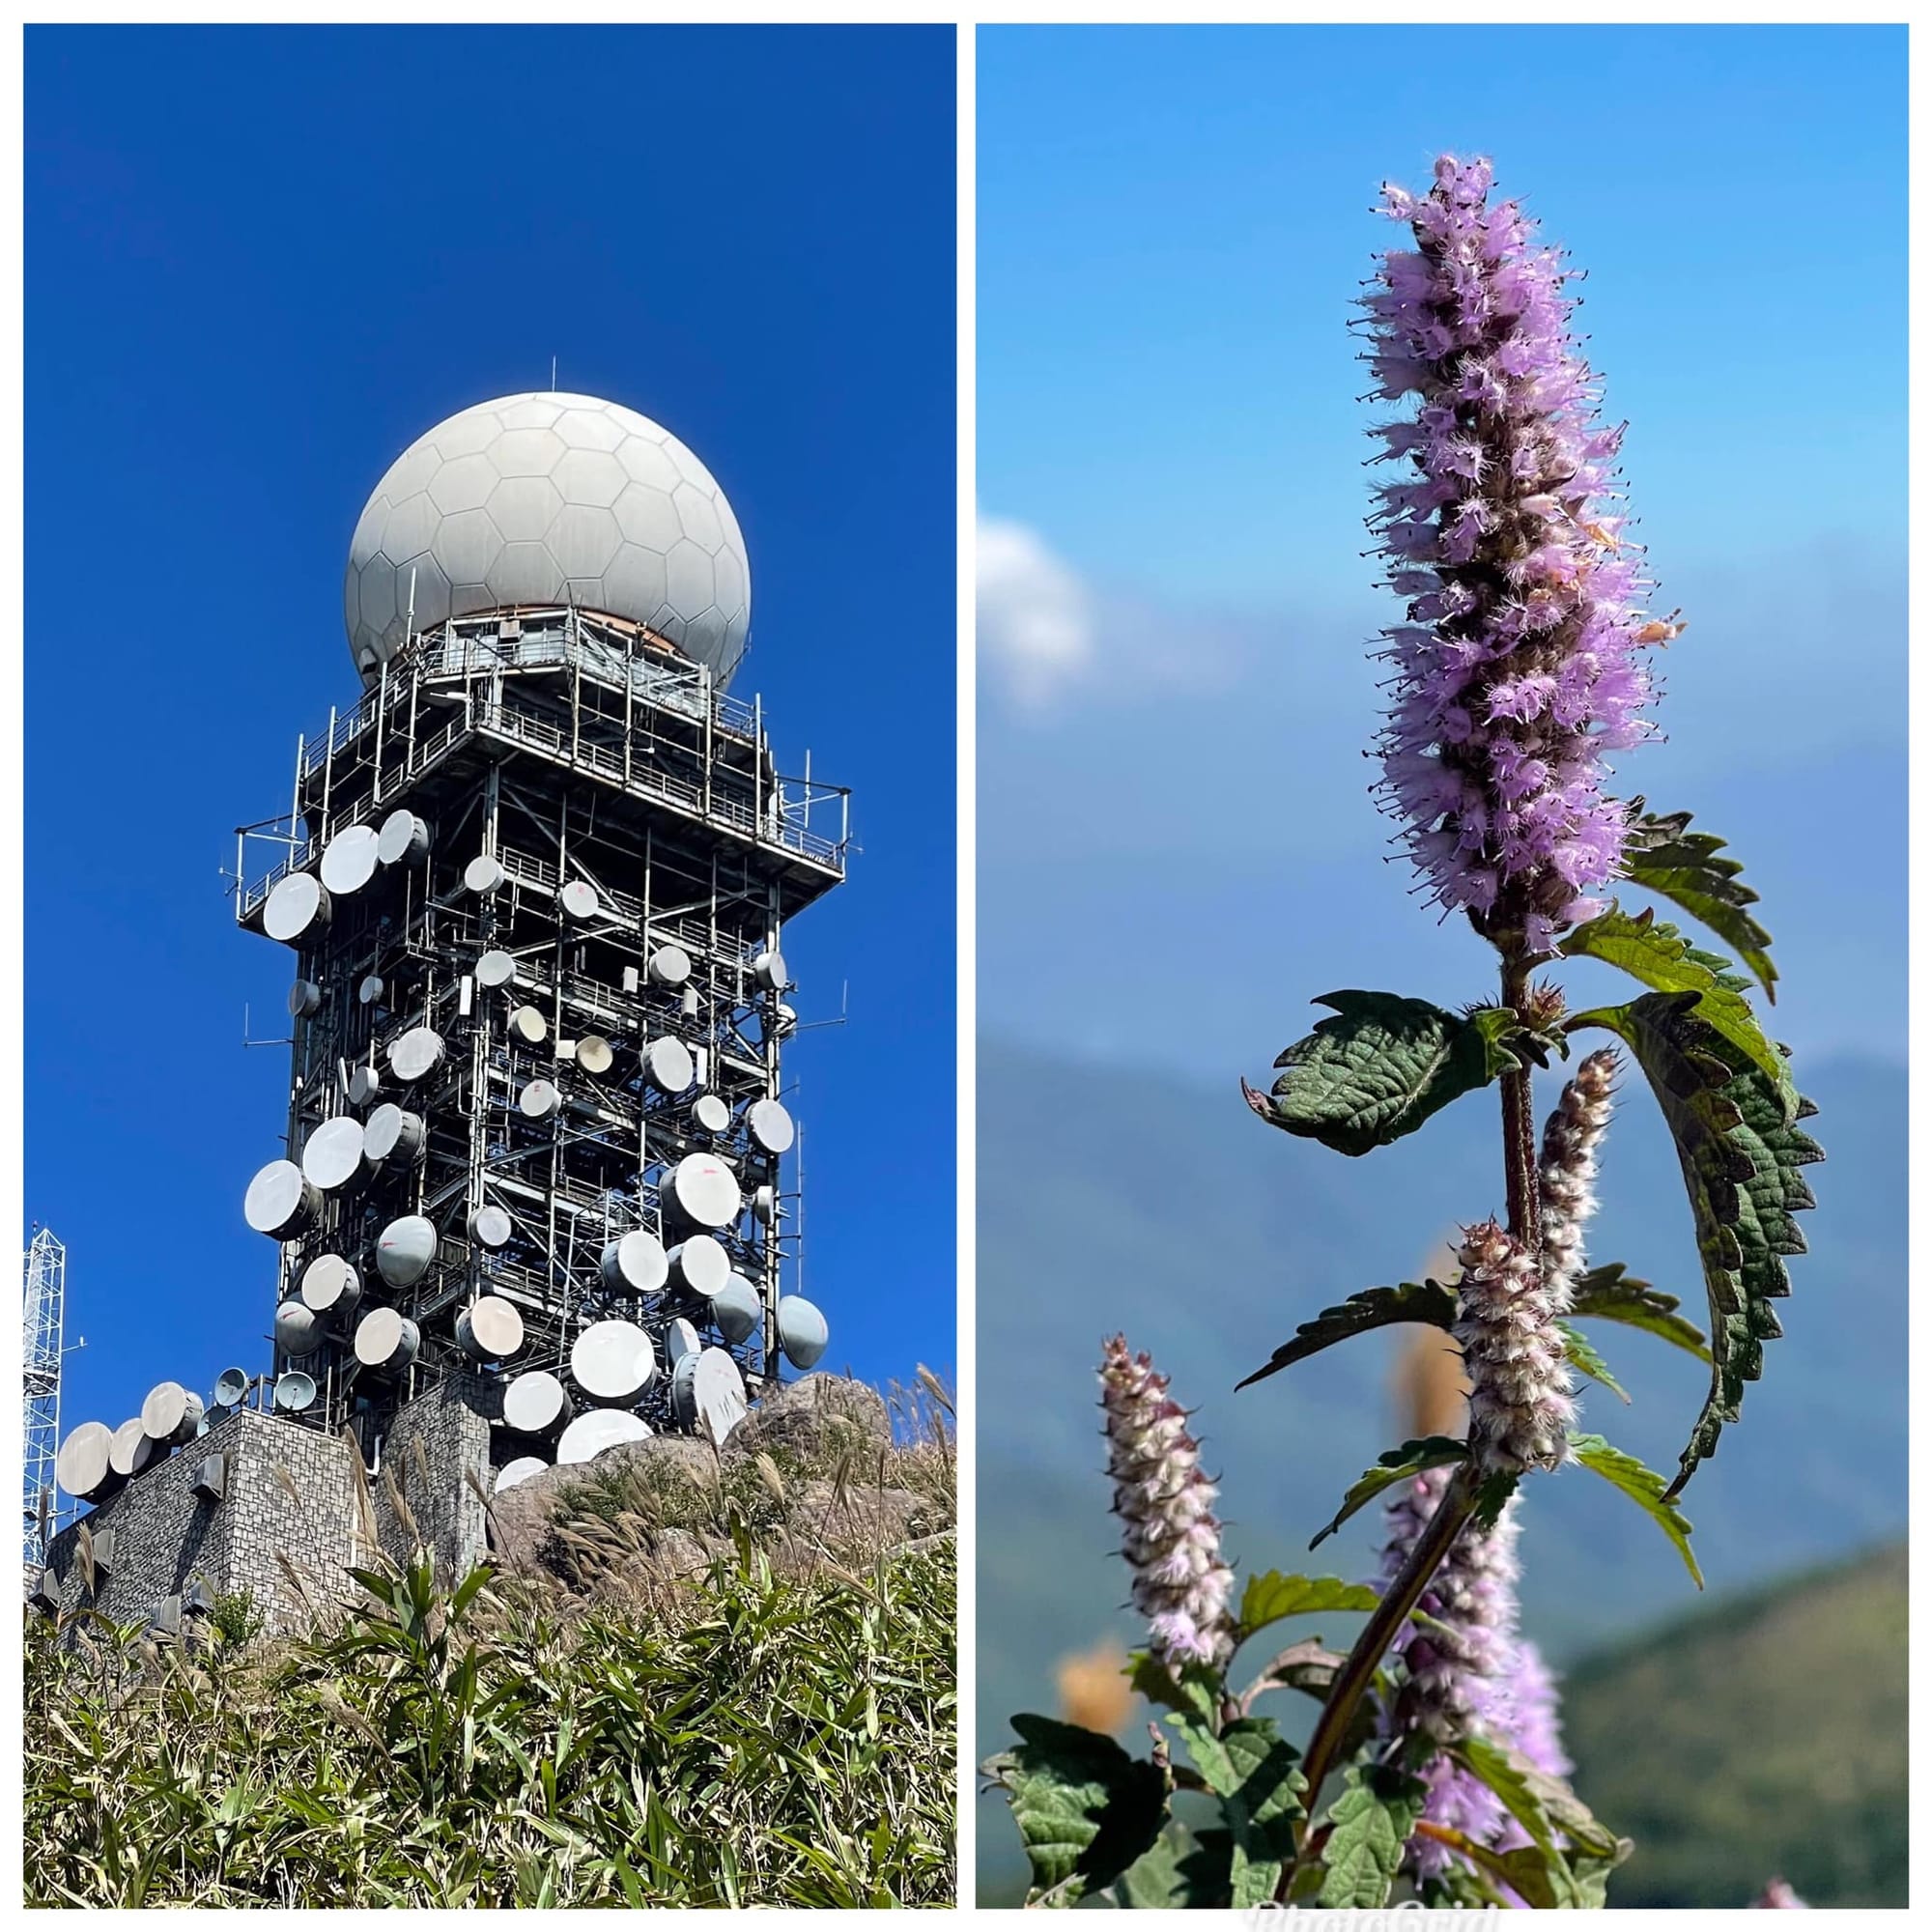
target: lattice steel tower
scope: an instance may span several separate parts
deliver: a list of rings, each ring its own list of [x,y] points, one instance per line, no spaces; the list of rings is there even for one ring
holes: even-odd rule
[[[64,1321],[66,1247],[48,1229],[36,1229],[24,1256],[23,1326],[23,1564],[29,1573],[38,1573],[44,1559],[45,1547],[57,1526],[54,1483],[59,1426]]]
[[[824,1350],[824,1318],[786,1288],[797,1262],[793,1121],[781,1098],[781,1049],[796,1025],[781,946],[784,923],[842,880],[848,831],[844,790],[779,776],[759,707],[724,694],[749,631],[749,570],[735,518],[705,467],[666,430],[595,398],[541,393],[477,406],[431,431],[392,465],[356,527],[345,601],[363,698],[298,746],[290,813],[239,834],[239,922],[294,949],[293,1043],[286,1150],[248,1188],[247,1219],[281,1247],[275,1365],[283,1406],[376,1444],[395,1409],[457,1368],[501,1385],[499,1482],[653,1429],[729,1428],[751,1389]],[[262,840],[282,848],[270,868],[249,877]]]

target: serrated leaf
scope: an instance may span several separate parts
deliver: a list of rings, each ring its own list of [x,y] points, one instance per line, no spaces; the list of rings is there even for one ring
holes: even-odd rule
[[[1432,1280],[1366,1289],[1300,1324],[1292,1340],[1276,1348],[1267,1363],[1236,1385],[1238,1391],[1341,1341],[1391,1324],[1418,1322],[1450,1329],[1456,1314],[1456,1293]]]
[[[1218,1717],[1221,1699],[1220,1675],[1209,1666],[1200,1662],[1185,1663],[1179,1671],[1151,1653],[1135,1653],[1128,1678],[1132,1688],[1151,1702],[1188,1716],[1210,1727]]]
[[[1723,854],[1725,841],[1712,834],[1690,831],[1691,813],[1655,814],[1641,811],[1642,799],[1634,801],[1623,869],[1634,884],[1667,898],[1722,939],[1738,954],[1775,1004],[1777,974],[1769,954],[1771,935],[1747,909],[1758,902],[1758,893],[1741,882],[1742,863]]]
[[[1387,1904],[1406,1843],[1426,1803],[1427,1787],[1421,1779],[1391,1766],[1369,1765],[1350,1767],[1345,1789],[1328,1813],[1332,1826],[1323,1854],[1324,1875],[1319,1902],[1324,1908],[1375,1909]]]
[[[1118,1881],[1112,1891],[1118,1903],[1128,1909],[1228,1909],[1231,1895],[1230,1867],[1233,1850],[1232,1834],[1221,1829],[1208,1829],[1196,1833],[1178,1824],[1171,1825],[1154,1846]]]
[[[1334,1015],[1319,1022],[1311,1035],[1287,1048],[1274,1064],[1284,1069],[1267,1097],[1241,1083],[1249,1104],[1259,1116],[1288,1132],[1311,1138],[1353,1157],[1412,1133],[1444,1105],[1488,1084],[1518,1062],[1503,1040],[1515,1015],[1501,1014],[1503,1026],[1489,1017],[1496,1009],[1461,1016],[1428,1003],[1386,993],[1350,990],[1324,995],[1313,1004],[1335,1008]]]
[[[1595,1348],[1571,1322],[1559,1321],[1555,1325],[1564,1338],[1566,1359],[1577,1371],[1607,1389],[1628,1405],[1631,1399]]]
[[[1629,1275],[1621,1262],[1591,1268],[1575,1286],[1572,1313],[1577,1317],[1612,1321],[1660,1337],[1710,1365],[1711,1353],[1702,1331],[1677,1312],[1681,1298],[1655,1289],[1650,1283]]]
[[[1371,1611],[1379,1604],[1379,1592],[1371,1585],[1349,1582],[1337,1577],[1309,1577],[1271,1571],[1250,1577],[1244,1589],[1239,1613],[1239,1640],[1243,1641],[1271,1624],[1294,1616],[1336,1611]]]
[[[1011,1720],[1023,1743],[988,1761],[982,1771],[1007,1795],[1034,1873],[1029,1902],[1069,1906],[1088,1891],[1110,1885],[1150,1849],[1162,1829],[1167,1809],[1167,1784],[1157,1766],[1132,1758],[1113,1739],[1036,1714],[1022,1714]]]
[[[1715,1448],[1723,1426],[1740,1415],[1745,1383],[1761,1376],[1763,1342],[1781,1333],[1771,1302],[1791,1291],[1782,1257],[1804,1251],[1804,1241],[1792,1216],[1813,1203],[1799,1168],[1823,1157],[1821,1149],[1795,1124],[1817,1111],[1802,1096],[1790,1120],[1776,1092],[1736,1047],[1693,1012],[1696,995],[1652,993],[1621,1007],[1595,1009],[1571,1020],[1571,1029],[1603,1025],[1629,1042],[1662,1107],[1674,1139],[1691,1205],[1710,1310],[1711,1386],[1668,1493],[1675,1494]]]
[[[1460,1463],[1467,1459],[1466,1441],[1439,1436],[1413,1439],[1387,1453],[1348,1491],[1337,1516],[1311,1541],[1311,1549],[1338,1531],[1344,1522],[1386,1489],[1428,1468]]]
[[[1239,1776],[1235,1790],[1224,1796],[1223,1809],[1233,1839],[1230,1878],[1231,1903],[1235,1910],[1246,1910],[1272,1899],[1282,1865],[1294,1852],[1293,1826],[1305,1813],[1302,1779],[1295,1748],[1281,1738],[1272,1719],[1244,1718],[1228,1726],[1220,1740]]]
[[[1659,1524],[1677,1548],[1698,1588],[1704,1587],[1701,1572],[1690,1546],[1692,1525],[1686,1520],[1662,1477],[1645,1466],[1639,1460],[1614,1447],[1599,1435],[1581,1435],[1571,1437],[1571,1447],[1577,1463],[1599,1474],[1639,1504]]]
[[[1698,950],[1670,924],[1657,921],[1651,908],[1630,916],[1613,903],[1608,911],[1572,931],[1560,944],[1564,956],[1590,956],[1619,968],[1661,993],[1696,992],[1696,1015],[1741,1052],[1773,1085],[1783,1103],[1786,1120],[1794,1118],[1799,1098],[1782,1056],[1766,1036],[1727,961]]]
[[[1617,1862],[1619,1841],[1587,1809],[1564,1781],[1540,1770],[1517,1751],[1487,1739],[1472,1736],[1450,1747],[1451,1755],[1495,1795],[1533,1841],[1530,1846],[1482,1861],[1509,1883],[1533,1908],[1578,1907],[1586,1901],[1576,1864],[1596,1866]]]

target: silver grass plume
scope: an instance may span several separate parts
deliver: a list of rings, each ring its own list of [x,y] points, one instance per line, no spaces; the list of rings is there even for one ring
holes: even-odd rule
[[[1157,1659],[1176,1667],[1191,1662],[1220,1664],[1234,1648],[1227,1598],[1234,1579],[1220,1550],[1220,1524],[1212,1511],[1217,1490],[1199,1465],[1199,1444],[1187,1431],[1187,1412],[1169,1397],[1169,1379],[1154,1370],[1149,1353],[1131,1354],[1122,1335],[1106,1341],[1099,1372],[1115,1512],[1122,1521],[1122,1552],[1133,1574],[1132,1602],[1150,1623],[1150,1649]]]

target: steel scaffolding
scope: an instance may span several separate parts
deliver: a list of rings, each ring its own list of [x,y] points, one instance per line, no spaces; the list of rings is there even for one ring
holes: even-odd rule
[[[57,1528],[54,1477],[59,1430],[66,1255],[64,1244],[46,1228],[36,1229],[24,1255],[23,1330],[23,1565],[30,1576],[37,1576],[43,1564],[46,1546]]]

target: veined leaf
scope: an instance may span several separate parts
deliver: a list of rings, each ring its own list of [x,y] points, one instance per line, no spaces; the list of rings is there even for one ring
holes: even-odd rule
[[[1673,902],[1728,944],[1764,987],[1767,998],[1775,1003],[1777,975],[1769,955],[1771,935],[1748,910],[1760,895],[1741,881],[1742,863],[1722,854],[1725,841],[1712,834],[1690,831],[1691,813],[1656,814],[1640,811],[1644,800],[1636,799],[1626,848],[1625,872],[1632,882]]]
[[[1171,1826],[1149,1851],[1112,1888],[1119,1904],[1129,1909],[1227,1909],[1231,1896],[1230,1872],[1233,1844],[1231,1833],[1214,1828],[1194,1833],[1177,1823]]]
[[[1663,1479],[1634,1457],[1614,1447],[1599,1435],[1578,1435],[1571,1437],[1571,1448],[1577,1462],[1605,1478],[1637,1503],[1653,1518],[1677,1548],[1698,1588],[1703,1588],[1703,1578],[1690,1543],[1692,1526],[1683,1516],[1672,1492],[1665,1490]]]
[[[1394,1287],[1376,1287],[1360,1291],[1343,1303],[1326,1309],[1297,1327],[1293,1339],[1276,1348],[1267,1363],[1236,1385],[1237,1390],[1266,1378],[1340,1341],[1387,1325],[1409,1322],[1429,1323],[1447,1330],[1453,1325],[1456,1309],[1456,1293],[1430,1279],[1420,1284],[1404,1283]]]
[[[1219,1728],[1183,1715],[1168,1720],[1186,1743],[1196,1770],[1218,1798],[1234,1842],[1230,1867],[1231,1903],[1243,1910],[1271,1897],[1284,1861],[1293,1853],[1293,1823],[1304,1815],[1298,1755],[1270,1718],[1242,1717]]]
[[[1243,1591],[1239,1615],[1239,1634],[1242,1641],[1272,1624],[1290,1617],[1334,1611],[1370,1611],[1379,1603],[1379,1592],[1372,1586],[1332,1577],[1313,1578],[1272,1571],[1250,1577]]]
[[[1435,1436],[1413,1439],[1384,1454],[1346,1493],[1343,1504],[1334,1519],[1311,1541],[1311,1549],[1338,1531],[1344,1522],[1385,1490],[1429,1468],[1461,1463],[1468,1457],[1465,1440]]]
[[[1319,1901],[1321,1907],[1374,1909],[1387,1904],[1406,1845],[1426,1802],[1427,1787],[1422,1780],[1397,1768],[1373,1764],[1349,1768],[1345,1789],[1328,1813],[1332,1824],[1323,1856],[1324,1876]]]
[[[1677,1494],[1700,1462],[1713,1454],[1723,1426],[1739,1418],[1745,1383],[1762,1375],[1762,1343],[1781,1333],[1771,1302],[1791,1291],[1782,1257],[1803,1252],[1805,1244],[1793,1216],[1813,1202],[1799,1168],[1823,1157],[1822,1150],[1795,1124],[1817,1111],[1802,1096],[1790,1120],[1777,1094],[1740,1050],[1693,1012],[1698,995],[1652,993],[1621,1007],[1595,1009],[1572,1018],[1569,1027],[1605,1026],[1630,1043],[1659,1100],[1675,1142],[1692,1210],[1711,1315],[1712,1383],[1668,1493]]]
[[[1205,1663],[1187,1662],[1178,1671],[1150,1653],[1135,1653],[1129,1676],[1131,1687],[1150,1701],[1182,1714],[1209,1726],[1216,1720],[1221,1701],[1220,1674]]]
[[[1613,904],[1608,911],[1572,931],[1560,944],[1564,956],[1590,956],[1620,968],[1659,992],[1697,992],[1696,1014],[1747,1057],[1771,1083],[1783,1102],[1786,1120],[1794,1118],[1799,1098],[1781,1052],[1770,1041],[1740,988],[1747,982],[1730,970],[1729,962],[1696,948],[1670,924],[1658,922],[1649,907],[1634,917]]]
[[[1316,1139],[1338,1151],[1357,1156],[1416,1130],[1436,1111],[1520,1064],[1506,1038],[1517,1024],[1514,1014],[1493,1008],[1460,1016],[1426,1002],[1384,993],[1350,990],[1323,995],[1313,1004],[1334,1008],[1310,1036],[1287,1048],[1274,1064],[1284,1069],[1266,1097],[1242,1083],[1249,1104],[1261,1118],[1290,1133]]]
[[[1623,1263],[1612,1263],[1590,1269],[1575,1286],[1572,1313],[1577,1317],[1608,1320],[1651,1333],[1696,1356],[1708,1365],[1712,1356],[1701,1329],[1677,1313],[1681,1298],[1655,1289],[1650,1283],[1629,1275]]]
[[[1451,1746],[1451,1755],[1492,1791],[1531,1838],[1532,1845],[1503,1856],[1509,1862],[1492,1867],[1535,1906],[1574,1907],[1602,1903],[1603,1877],[1629,1853],[1631,1846],[1599,1823],[1564,1781],[1537,1769],[1517,1751],[1485,1739],[1469,1737]]]
[[[1158,1767],[1133,1758],[1110,1738],[1038,1715],[1022,1714],[1011,1720],[1023,1743],[988,1761],[983,1772],[1007,1794],[1033,1870],[1030,1902],[1067,1906],[1089,1891],[1110,1885],[1150,1850],[1161,1832],[1167,1813],[1167,1786]]]
[[[1566,1358],[1578,1372],[1606,1388],[1628,1405],[1631,1399],[1628,1393],[1616,1379],[1606,1364],[1591,1343],[1571,1322],[1559,1321],[1555,1324],[1564,1338]]]

